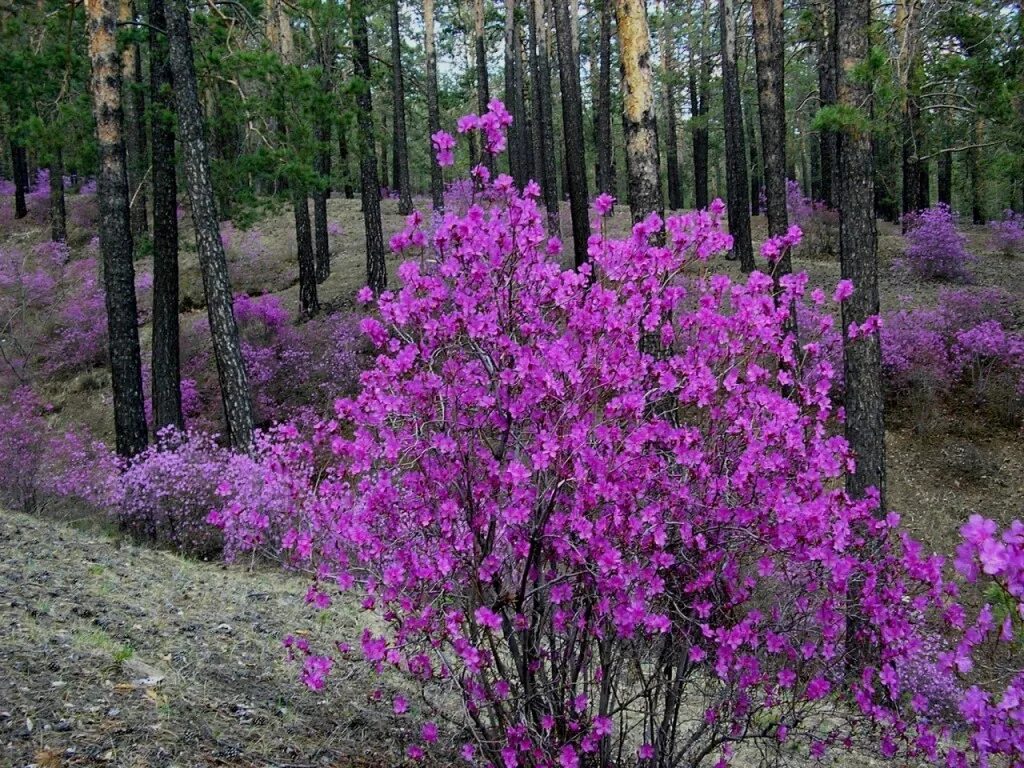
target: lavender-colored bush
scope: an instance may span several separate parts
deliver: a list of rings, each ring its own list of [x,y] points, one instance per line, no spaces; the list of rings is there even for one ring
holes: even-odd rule
[[[988,243],[993,250],[1007,257],[1011,257],[1024,252],[1024,216],[1011,210],[1005,210],[1002,220],[994,220],[989,223],[990,238]]]
[[[967,250],[966,239],[957,229],[956,215],[945,203],[933,207],[905,216],[904,221],[906,228],[906,247],[903,258],[899,262],[899,266],[918,279],[970,281],[971,277],[970,268],[977,258]]]

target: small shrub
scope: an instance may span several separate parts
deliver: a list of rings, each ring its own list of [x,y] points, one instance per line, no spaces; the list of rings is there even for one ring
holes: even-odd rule
[[[970,267],[977,259],[966,249],[966,238],[957,230],[955,214],[946,204],[939,205],[903,217],[906,228],[906,247],[900,266],[919,279],[951,280],[968,281],[971,277]]]
[[[1002,220],[991,221],[989,225],[990,236],[989,243],[991,249],[1007,257],[1011,257],[1024,252],[1024,216],[1011,210],[1005,210]]]
[[[839,216],[837,212],[831,209],[822,201],[816,201],[804,196],[799,183],[794,180],[787,180],[787,206],[790,222],[800,227],[803,235],[798,251],[803,257],[838,259]]]

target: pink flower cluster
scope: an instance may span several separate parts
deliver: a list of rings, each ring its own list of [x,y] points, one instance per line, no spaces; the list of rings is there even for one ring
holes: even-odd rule
[[[989,222],[990,240],[990,247],[1005,256],[1010,257],[1024,252],[1024,216],[1008,209],[1003,215],[1003,219]]]

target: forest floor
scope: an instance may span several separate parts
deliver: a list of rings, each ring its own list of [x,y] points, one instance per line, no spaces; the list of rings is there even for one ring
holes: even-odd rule
[[[307,581],[270,568],[198,562],[125,542],[101,526],[0,512],[0,766],[168,766],[278,767],[388,765],[400,764],[413,719],[398,718],[371,701],[374,691],[397,683],[373,677],[358,660],[336,666],[324,691],[312,692],[298,682],[298,669],[286,659],[280,640],[289,633],[308,632],[312,642],[358,641],[357,611],[340,604],[325,624],[301,601]],[[913,533],[938,552],[951,553],[959,526],[975,511],[1005,522],[1024,513],[1024,439],[997,402],[982,404],[965,398],[905,403],[888,414],[889,507],[899,512]],[[330,310],[349,309],[366,276],[362,224],[357,201],[331,200],[329,217],[343,228],[333,248],[333,275],[321,288],[321,300]],[[71,418],[107,438],[112,433],[106,373],[99,369],[46,387],[59,418]],[[298,303],[292,215],[283,209],[260,220],[265,246],[274,258],[274,273],[256,275],[260,283],[234,285],[236,292],[276,292],[293,312]],[[880,223],[882,312],[936,303],[941,285],[908,280],[892,267],[903,245],[897,228]],[[1009,260],[985,251],[985,231],[968,228],[971,249],[982,257],[975,269],[977,286],[999,286],[1024,298],[1024,258]],[[793,266],[829,292],[840,276],[837,258],[796,253]],[[182,241],[182,296],[185,306],[200,307],[202,298],[196,259],[187,230]],[[385,237],[402,227],[393,201],[383,202]],[[619,233],[628,227],[628,212],[622,207],[610,226]],[[34,243],[46,238],[41,227],[14,236]],[[716,268],[739,276],[737,264],[718,260]],[[754,219],[755,241],[764,237],[764,220]],[[392,282],[397,259],[387,261]]]
[[[0,511],[0,766],[159,768],[203,766],[288,768],[387,765],[402,761],[405,722],[370,701],[372,691],[384,685],[360,660],[338,663],[321,692],[310,691],[298,681],[299,668],[286,660],[281,639],[290,633],[305,634],[312,644],[339,636],[358,639],[355,609],[340,605],[330,612],[330,626],[318,621],[301,599],[307,581],[274,569],[195,561],[125,542],[94,526],[85,529],[52,519]]]

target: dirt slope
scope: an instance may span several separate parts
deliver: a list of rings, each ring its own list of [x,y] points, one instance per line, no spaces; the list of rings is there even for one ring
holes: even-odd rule
[[[326,690],[314,694],[299,683],[295,666],[285,659],[280,639],[288,633],[309,629],[311,644],[358,637],[355,612],[342,610],[322,627],[302,604],[306,581],[272,570],[249,572],[245,567],[186,561],[169,553],[145,549],[44,519],[0,511],[0,766],[263,766],[392,765],[402,761],[402,723],[384,715],[367,697],[380,683],[357,661],[337,667]]]

